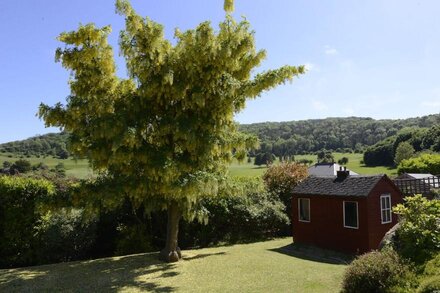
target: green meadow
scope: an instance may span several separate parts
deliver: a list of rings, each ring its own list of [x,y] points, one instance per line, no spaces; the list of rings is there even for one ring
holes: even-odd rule
[[[362,164],[361,163],[364,154],[350,153],[333,153],[336,161],[346,156],[349,160],[347,165],[347,168],[353,171],[362,175],[379,174],[386,174],[390,176],[396,176],[397,172],[397,169],[383,166],[373,167],[368,167]],[[231,175],[236,176],[249,177],[256,176],[262,176],[267,169],[265,165],[261,166],[257,166],[247,162],[241,163],[235,162],[231,164],[230,169]],[[316,155],[296,155],[294,160],[299,160],[303,159],[312,160],[315,164],[317,159]]]
[[[87,160],[60,159],[49,157],[23,157],[28,160],[33,164],[36,164],[42,162],[51,168],[56,166],[59,163],[63,163],[66,169],[68,175],[82,179],[92,175],[92,171],[89,167]],[[392,176],[396,175],[396,169],[382,166],[374,167],[367,167],[361,164],[363,154],[347,153],[333,153],[336,161],[346,156],[349,160],[347,168],[362,175],[375,174],[386,174]],[[233,162],[229,168],[231,176],[242,177],[255,177],[262,176],[267,169],[265,165],[261,166],[257,166],[252,163],[242,162],[243,163]],[[4,154],[0,154],[0,163],[7,161],[13,162],[19,158],[12,155],[2,153]],[[306,159],[316,161],[316,155],[298,155],[294,157],[297,160]]]

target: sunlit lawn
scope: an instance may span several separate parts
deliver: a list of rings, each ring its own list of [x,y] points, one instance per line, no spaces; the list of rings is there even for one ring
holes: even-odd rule
[[[183,261],[172,264],[157,262],[157,253],[143,254],[86,261],[7,270],[0,270],[0,292],[31,292],[35,291],[54,292],[136,292],[143,291],[166,292],[325,292],[338,292],[346,264],[350,260],[342,256],[313,248],[304,248],[293,246],[291,238],[286,238],[256,243],[183,251]]]
[[[89,168],[87,160],[76,160],[70,159],[62,160],[49,157],[43,158],[32,157],[23,159],[30,160],[32,164],[36,164],[40,162],[43,162],[50,167],[53,167],[59,163],[63,163],[66,169],[66,174],[79,178],[85,178],[91,175],[92,173],[91,169]],[[362,175],[375,174],[387,174],[392,176],[396,176],[396,169],[382,166],[376,167],[366,167],[360,163],[363,156],[362,154],[346,153],[333,153],[336,161],[345,156],[349,159],[349,161],[346,167]],[[233,162],[229,168],[231,176],[248,177],[253,177],[260,176],[265,172],[267,168],[265,165],[261,166],[257,166],[252,163],[242,162],[244,163]],[[295,160],[308,159],[316,162],[316,155],[299,155],[295,156]],[[5,154],[0,154],[0,163],[7,160],[13,162],[19,158],[15,157],[10,158]]]
[[[54,167],[59,163],[63,163],[66,170],[66,174],[79,178],[85,178],[91,175],[92,173],[91,169],[89,168],[88,161],[86,160],[62,159],[59,159],[51,157],[44,157],[46,158],[40,157],[41,158],[35,157],[24,157],[22,158],[28,160],[34,165],[42,162],[50,168]],[[0,163],[1,165],[4,161],[8,161],[12,163],[21,158],[6,154],[0,153]]]
[[[386,174],[394,177],[397,173],[397,169],[382,166],[374,167],[367,167],[360,163],[363,158],[363,154],[347,153],[333,153],[336,161],[346,156],[349,160],[347,168],[361,175],[378,174]],[[236,176],[260,176],[266,171],[267,167],[264,165],[260,166],[256,166],[251,163],[244,162],[242,163],[234,162],[230,168],[231,175]],[[316,163],[317,155],[296,155],[295,158],[296,161],[303,159],[311,160]]]

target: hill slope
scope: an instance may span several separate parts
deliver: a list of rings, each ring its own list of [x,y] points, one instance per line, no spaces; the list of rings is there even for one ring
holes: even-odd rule
[[[0,145],[0,153],[7,153],[12,154],[16,156],[50,156],[59,158],[64,159],[69,156],[67,149],[68,134],[64,133],[50,133],[48,134],[35,136],[24,140],[5,143]]]
[[[259,137],[261,144],[261,152],[270,152],[278,156],[300,154],[314,152],[324,149],[342,152],[350,150],[357,150],[361,152],[365,146],[369,146],[395,134],[403,128],[410,127],[416,127],[427,128],[440,123],[440,114],[414,118],[391,120],[393,119],[379,120],[375,120],[371,118],[347,117],[349,118],[332,118],[284,122],[271,122],[240,125],[240,129],[245,132],[252,133]]]

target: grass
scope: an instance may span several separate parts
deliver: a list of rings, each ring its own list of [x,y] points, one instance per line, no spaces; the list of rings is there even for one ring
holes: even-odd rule
[[[43,162],[50,167],[53,167],[61,162],[65,165],[66,171],[67,174],[78,178],[85,178],[92,175],[92,172],[88,165],[87,160],[77,160],[69,159],[63,160],[49,157],[43,158],[32,157],[28,158],[23,158],[31,161],[32,164],[36,164],[40,162]],[[333,153],[336,161],[346,156],[349,160],[347,167],[351,170],[362,175],[375,174],[386,174],[394,177],[397,173],[397,169],[383,166],[373,167],[367,167],[360,163],[363,156],[362,154],[348,153]],[[243,177],[255,177],[262,176],[267,168],[265,165],[261,166],[256,166],[252,163],[242,162],[244,163],[233,162],[230,167],[230,173],[232,176]],[[19,158],[6,154],[0,154],[0,163],[7,161],[13,162]],[[294,157],[297,160],[306,159],[316,161],[316,155],[298,155]]]
[[[51,157],[23,157],[23,159],[30,161],[32,165],[42,162],[50,168],[54,168],[57,164],[62,163],[64,164],[66,170],[66,174],[74,177],[81,178],[85,178],[91,175],[93,171],[89,167],[87,160],[62,159],[59,159]],[[13,162],[21,158],[10,154],[5,153],[0,153],[0,165],[5,161]]]
[[[168,264],[157,261],[157,253],[142,254],[85,261],[6,270],[0,270],[0,292],[33,291],[51,292],[55,291],[80,292],[86,291],[101,292],[138,292],[142,291],[165,292],[330,292],[338,292],[342,278],[348,259],[334,253],[314,248],[303,248],[292,244],[291,237],[249,244],[183,251],[183,260],[177,263]]]
[[[353,171],[362,175],[377,174],[386,174],[390,176],[396,176],[397,172],[397,169],[383,166],[373,167],[368,167],[360,163],[363,158],[363,154],[349,153],[333,153],[336,161],[337,161],[343,157],[347,157],[349,160],[347,166],[347,168]],[[260,167],[256,166],[251,163],[240,163],[234,162],[230,168],[231,175],[236,176],[250,177],[253,176],[262,176],[267,169],[268,168],[264,165]],[[303,159],[312,160],[315,164],[317,159],[316,155],[296,155],[294,160],[299,160]]]

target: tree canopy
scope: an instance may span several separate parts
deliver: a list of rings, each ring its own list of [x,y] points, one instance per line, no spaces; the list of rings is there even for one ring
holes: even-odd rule
[[[136,204],[169,210],[167,245],[164,258],[169,261],[178,260],[177,237],[179,220],[182,215],[189,220],[194,216],[192,208],[202,196],[216,194],[220,178],[225,174],[227,165],[235,155],[239,157],[250,147],[256,144],[256,138],[238,132],[233,115],[245,107],[246,100],[258,97],[261,93],[304,73],[304,67],[286,66],[253,75],[253,71],[266,56],[265,50],[256,50],[253,30],[245,19],[237,23],[229,13],[215,31],[209,22],[203,22],[194,29],[183,32],[175,29],[175,45],[164,37],[163,26],[136,13],[127,0],[117,0],[116,11],[125,18],[125,29],[121,31],[119,40],[121,55],[125,58],[129,79],[117,78],[112,48],[106,40],[112,29],[108,26],[99,29],[93,24],[82,25],[75,31],[61,33],[58,39],[66,45],[56,51],[56,60],[71,72],[70,88],[71,92],[65,105],[59,103],[54,106],[40,105],[39,116],[44,119],[46,125],[59,127],[70,134],[69,141],[70,150],[73,154],[88,158],[93,169],[101,174],[101,186],[108,192],[101,192],[100,199],[91,201],[109,207],[122,203],[124,194]],[[227,1],[225,10],[232,11],[232,1]]]

